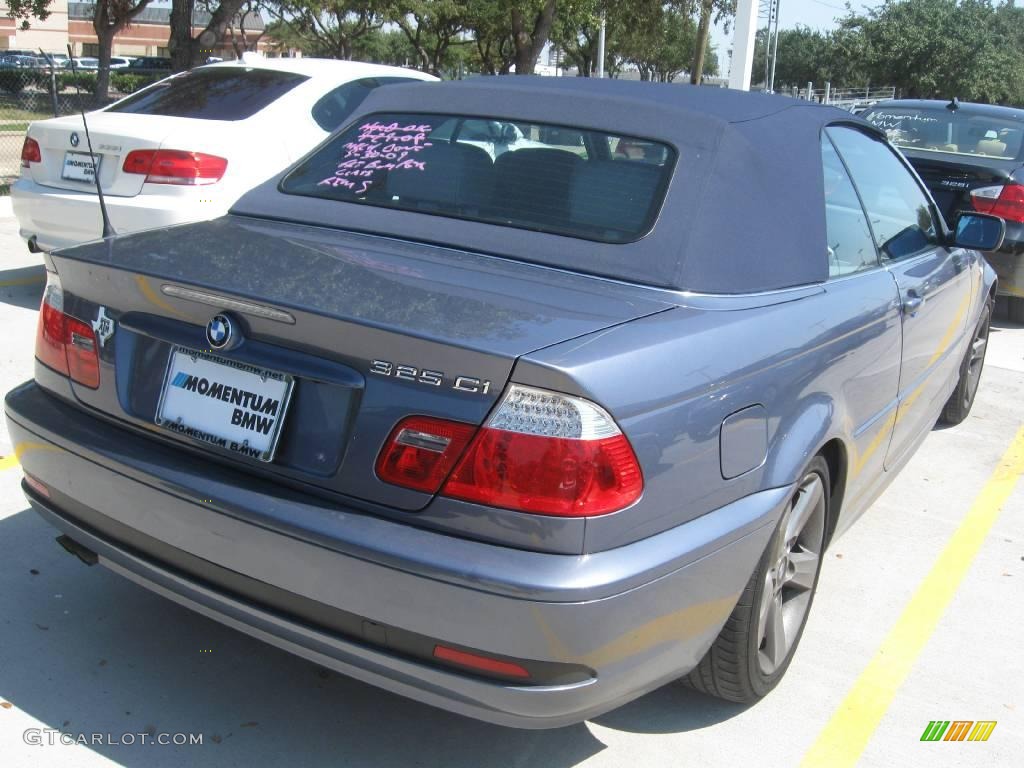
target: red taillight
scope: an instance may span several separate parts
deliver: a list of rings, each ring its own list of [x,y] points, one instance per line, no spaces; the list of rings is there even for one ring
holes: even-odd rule
[[[95,335],[89,324],[67,315],[63,311],[63,294],[56,278],[51,272],[40,308],[35,356],[44,364],[57,372],[70,377],[76,382],[91,388],[99,387],[99,361]]]
[[[189,185],[205,185],[215,183],[221,179],[226,171],[228,161],[224,158],[197,152],[162,149],[158,150],[134,150],[125,157],[122,168],[123,172],[131,174],[146,174],[145,183]]]
[[[611,513],[629,506],[639,498],[643,489],[642,473],[631,445],[607,412],[587,400],[555,392],[512,384],[484,426],[480,429],[461,423],[425,417],[405,418],[392,432],[375,465],[378,476],[384,481],[426,492],[466,501],[529,513],[567,517],[587,517]]]
[[[431,494],[436,493],[476,431],[476,427],[467,424],[429,417],[416,416],[403,419],[392,431],[378,459],[376,466],[377,475],[384,481]]]
[[[983,187],[971,191],[971,199],[974,209],[980,212],[996,216],[1012,222],[1024,223],[1024,185],[1013,183],[1007,185]]]
[[[31,163],[36,162],[41,162],[41,152],[40,147],[37,141],[26,136],[24,140],[21,157],[22,165],[23,168],[29,168]]]
[[[623,435],[594,440],[554,438],[483,428],[443,490],[443,495],[486,505],[545,515],[572,517],[587,517],[610,513],[628,506],[638,498],[642,489],[642,477],[630,445]]]
[[[569,517],[587,517],[605,514],[625,508],[640,498],[643,487],[642,473],[629,442],[607,412],[588,400],[539,389],[512,384],[489,419],[474,439],[443,488],[443,496],[530,513]]]
[[[518,664],[511,662],[461,650],[442,645],[436,645],[433,651],[434,657],[468,669],[476,670],[514,678],[530,678],[530,673],[525,668]]]
[[[61,308],[53,298],[58,294],[51,295],[52,286],[48,285],[42,301],[40,309],[35,353],[37,358],[47,366],[64,375],[68,375],[68,367],[65,349],[66,329],[65,316]]]

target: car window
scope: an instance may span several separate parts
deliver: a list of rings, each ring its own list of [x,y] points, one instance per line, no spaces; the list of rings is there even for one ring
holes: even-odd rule
[[[827,251],[830,277],[839,277],[872,268],[878,265],[877,251],[868,223],[852,182],[840,158],[828,137],[823,135],[821,142],[826,219]]]
[[[938,243],[937,230],[929,199],[915,179],[890,147],[883,141],[851,128],[832,126],[826,130],[847,167],[868,215],[876,242],[884,258],[895,260],[917,255]]]
[[[881,106],[862,114],[865,119],[885,131],[890,141],[898,147],[922,151],[950,154],[968,155],[1011,160],[1020,157],[1024,139],[1024,122],[1009,115],[1004,118],[995,115],[972,113],[968,107],[953,110],[942,107],[921,107]]]
[[[649,141],[617,137],[609,142],[608,150],[612,158],[616,160],[629,160],[659,165],[665,163],[664,145]]]
[[[434,128],[431,139],[473,146],[483,149],[493,160],[504,153],[530,147],[541,147],[564,150],[585,159],[589,156],[582,131],[558,126],[536,125],[505,120],[455,117],[446,119]]]
[[[280,188],[286,193],[418,212],[616,243],[635,241],[649,231],[660,208],[675,161],[675,151],[663,144],[647,141],[663,162],[590,156],[586,147],[610,146],[612,141],[644,141],[588,129],[559,127],[525,121],[474,116],[388,113],[365,116],[320,147],[283,180]]]
[[[195,69],[159,82],[109,107],[108,111],[214,120],[236,121],[250,117],[307,79],[305,75],[264,69],[248,69],[241,67],[213,67]]]
[[[319,99],[313,107],[311,113],[314,120],[324,131],[332,132],[343,124],[343,123],[374,89],[382,85],[401,83],[421,82],[415,78],[393,77],[379,77],[375,78],[365,78],[345,83],[329,92]]]

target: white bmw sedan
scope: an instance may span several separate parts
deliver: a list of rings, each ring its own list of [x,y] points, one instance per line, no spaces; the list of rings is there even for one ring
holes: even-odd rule
[[[100,179],[112,225],[119,234],[212,218],[223,215],[241,194],[303,156],[343,122],[372,89],[385,84],[437,78],[414,70],[355,62],[317,59],[250,59],[207,65],[166,78],[101,110],[86,114]],[[21,235],[33,250],[52,250],[101,237],[102,225],[91,162],[81,116],[75,115],[30,123],[23,145],[21,177],[12,185],[11,196]]]

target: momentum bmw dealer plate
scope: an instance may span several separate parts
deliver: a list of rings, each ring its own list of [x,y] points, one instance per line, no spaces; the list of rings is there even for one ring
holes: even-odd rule
[[[175,347],[172,352],[157,412],[156,424],[196,441],[268,462],[272,461],[294,381],[289,375],[217,357],[182,347]]]
[[[97,155],[95,168],[89,153],[69,151],[65,153],[62,171],[62,178],[68,180],[94,182],[95,170],[100,166],[101,156]]]

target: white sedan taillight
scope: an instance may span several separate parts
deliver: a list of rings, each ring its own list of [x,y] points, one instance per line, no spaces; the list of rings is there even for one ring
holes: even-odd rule
[[[393,431],[377,462],[377,474],[385,481],[427,492],[476,503],[536,514],[569,517],[587,517],[611,513],[633,504],[643,491],[643,476],[631,445],[607,412],[590,401],[564,394],[512,384],[486,423],[478,431],[470,425],[424,417],[403,420]]]
[[[162,149],[156,150],[132,150],[125,158],[122,169],[125,174],[146,174],[145,183],[185,185],[206,185],[216,183],[225,175],[228,162],[225,158],[196,152]]]
[[[22,168],[30,168],[32,163],[36,163],[41,162],[41,151],[38,142],[34,139],[26,136],[23,143],[21,158],[21,162]]]

